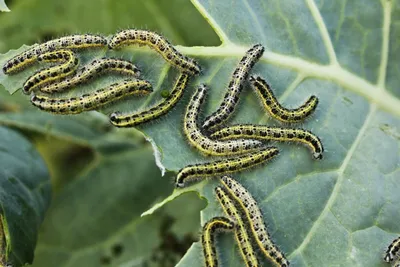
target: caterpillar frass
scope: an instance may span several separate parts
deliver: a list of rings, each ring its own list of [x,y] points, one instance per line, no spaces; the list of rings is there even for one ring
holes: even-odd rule
[[[235,223],[231,219],[224,217],[214,217],[206,223],[203,227],[201,238],[205,263],[205,267],[218,267],[218,258],[216,250],[216,244],[215,239],[217,232],[222,231],[231,231],[235,228]]]
[[[288,109],[283,107],[278,101],[274,95],[269,84],[263,79],[259,76],[250,76],[250,82],[252,86],[255,90],[259,96],[266,110],[270,113],[272,117],[280,121],[288,123],[294,123],[302,121],[314,112],[318,104],[318,98],[313,95],[303,104],[299,107],[295,109]]]
[[[240,60],[238,67],[234,71],[230,82],[228,86],[228,91],[227,91],[221,104],[216,111],[206,118],[202,126],[204,129],[208,130],[226,121],[234,111],[239,99],[240,92],[241,92],[243,87],[243,83],[247,78],[250,71],[254,65],[259,59],[262,55],[265,49],[262,45],[256,44],[246,52],[245,56]]]
[[[219,130],[211,134],[210,137],[215,139],[222,140],[242,138],[250,138],[260,140],[274,140],[288,142],[299,142],[307,145],[310,149],[314,158],[317,159],[322,159],[324,150],[323,145],[319,138],[311,132],[303,129],[290,129],[278,127],[274,127],[259,125],[243,124],[245,125],[238,125],[226,127]]]
[[[109,43],[109,48],[112,49],[120,48],[121,46],[133,44],[145,45],[155,50],[168,62],[172,65],[176,67],[181,71],[190,75],[198,74],[202,71],[198,63],[192,59],[182,54],[175,49],[166,38],[154,32],[149,31],[145,30],[133,29],[129,29],[127,30],[123,30],[114,35],[111,39]]]
[[[259,208],[257,203],[253,197],[248,190],[244,188],[241,184],[232,178],[228,176],[222,176],[221,181],[231,196],[239,205],[244,214],[246,215],[248,220],[254,237],[263,254],[268,258],[274,262],[277,266],[284,267],[288,267],[289,263],[284,255],[274,243],[271,239],[266,226],[264,222],[263,216]]]
[[[29,94],[33,90],[37,88],[43,87],[43,85],[56,81],[73,74],[78,66],[79,64],[79,60],[76,56],[75,53],[69,50],[57,50],[59,51],[49,52],[39,55],[37,59],[40,62],[62,62],[61,64],[40,70],[28,78],[25,82],[22,89],[24,94]]]
[[[3,72],[6,74],[12,74],[20,71],[36,61],[38,56],[45,53],[50,52],[61,49],[75,49],[97,47],[107,47],[107,40],[105,37],[98,35],[85,34],[83,35],[73,35],[62,37],[57,39],[51,40],[42,44],[36,45],[20,54],[15,56],[6,62],[3,67]]]
[[[224,189],[218,186],[215,189],[216,196],[226,215],[227,215],[234,220],[236,225],[235,234],[236,239],[243,259],[247,267],[254,267],[259,266],[259,262],[252,244],[245,224],[238,209],[237,209],[232,200],[229,196]]]
[[[181,98],[189,80],[189,76],[186,74],[181,74],[176,81],[172,91],[168,96],[158,104],[150,109],[139,112],[133,113],[123,114],[119,112],[115,112],[110,115],[110,121],[114,126],[119,127],[133,127],[138,125],[152,120],[158,118],[167,113],[174,107]]]
[[[253,140],[244,140],[244,139],[224,141],[219,141],[213,140],[204,135],[199,128],[197,123],[199,118],[200,108],[205,98],[207,88],[204,84],[200,85],[188,104],[184,118],[184,132],[190,144],[205,154],[210,155],[226,155],[241,154],[259,149],[262,145],[261,141]]]
[[[189,182],[196,180],[202,177],[218,176],[241,171],[255,166],[262,163],[266,162],[279,154],[279,150],[275,147],[264,147],[266,148],[261,148],[257,151],[242,155],[217,161],[193,165],[189,165],[181,169],[178,173],[176,179],[176,187],[181,188],[185,187]]]
[[[40,91],[47,93],[52,93],[65,91],[66,89],[74,87],[87,82],[91,80],[95,77],[107,72],[112,73],[118,73],[126,75],[130,75],[137,78],[140,76],[140,71],[135,65],[128,61],[120,59],[106,58],[97,59],[77,71],[77,73],[73,77],[67,78],[59,82],[50,84],[40,88]]]
[[[394,261],[395,258],[398,257],[400,258],[400,237],[399,237],[395,239],[394,239],[388,247],[388,248],[385,254],[384,260],[389,263],[390,262]],[[400,265],[400,262],[399,263]]]
[[[152,92],[152,86],[148,81],[140,80],[127,80],[110,85],[106,88],[97,90],[94,92],[71,98],[56,98],[44,96],[41,96],[33,94],[31,98],[32,104],[42,110],[53,113],[62,114],[75,114],[83,112],[83,111],[92,110],[106,104],[130,95],[144,95]]]

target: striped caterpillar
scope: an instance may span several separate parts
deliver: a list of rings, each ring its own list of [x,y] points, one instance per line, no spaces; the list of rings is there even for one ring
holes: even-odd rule
[[[29,94],[33,90],[37,88],[43,87],[43,85],[59,80],[70,75],[74,73],[79,64],[79,60],[76,56],[75,53],[69,50],[57,50],[59,51],[49,52],[39,55],[37,59],[40,62],[55,62],[59,61],[62,62],[61,64],[40,70],[31,76],[27,79],[23,86],[23,94]]]
[[[235,172],[241,171],[246,169],[257,165],[267,161],[273,158],[279,154],[279,150],[275,147],[266,147],[251,153],[212,162],[205,163],[186,166],[179,171],[176,178],[176,187],[180,188],[185,187],[187,182],[198,179],[200,177],[204,177],[217,176]]]
[[[236,239],[243,259],[247,267],[255,267],[259,266],[259,263],[248,233],[247,228],[243,220],[239,211],[234,204],[232,200],[229,196],[224,189],[218,186],[215,189],[216,196],[226,215],[227,215],[234,220],[236,225],[235,234]]]
[[[241,138],[249,138],[263,140],[272,140],[293,142],[300,142],[308,146],[310,149],[314,158],[317,159],[322,159],[324,149],[322,143],[318,137],[311,132],[306,130],[300,129],[288,129],[277,127],[273,127],[258,125],[252,125],[248,124],[246,125],[238,125],[226,127],[219,130],[211,134],[211,138],[222,140]]]
[[[33,94],[31,98],[32,104],[42,110],[53,113],[62,114],[75,114],[83,112],[83,111],[92,110],[108,103],[130,95],[143,95],[152,92],[152,87],[149,82],[142,80],[138,80],[128,80],[110,85],[106,88],[97,90],[94,92],[82,95],[82,96],[70,98],[56,98],[44,96],[41,96]]]
[[[400,237],[394,239],[388,247],[386,252],[385,255],[384,260],[389,263],[390,262],[394,261],[396,258],[396,257],[398,258],[395,264],[396,267],[400,265]]]
[[[202,133],[197,124],[200,107],[204,100],[207,88],[204,84],[200,85],[188,104],[184,118],[184,132],[191,145],[195,147],[205,154],[216,155],[226,155],[241,154],[245,152],[249,152],[258,149],[262,146],[261,142],[254,140],[246,140],[242,139],[238,140],[222,141],[216,141],[209,138]]]
[[[165,114],[173,108],[181,98],[189,80],[189,76],[186,74],[180,74],[175,84],[171,93],[165,99],[155,106],[149,109],[144,111],[131,114],[122,114],[119,112],[115,112],[110,115],[110,121],[114,126],[119,127],[133,127],[140,124],[144,123],[157,118]]]
[[[265,80],[258,76],[250,76],[250,82],[252,86],[258,94],[264,106],[269,113],[276,119],[283,122],[292,123],[300,122],[306,118],[314,112],[318,104],[318,98],[314,95],[309,98],[304,104],[299,107],[295,109],[288,109],[283,107],[278,101],[274,95],[269,84]]]
[[[215,238],[217,231],[230,231],[234,229],[235,223],[230,219],[223,217],[215,217],[210,220],[204,225],[201,237],[204,257],[205,261],[205,267],[218,267],[218,258],[216,250]]]
[[[240,60],[238,67],[234,71],[232,78],[228,86],[228,91],[227,91],[221,104],[216,111],[206,118],[202,126],[204,129],[208,130],[222,123],[227,120],[234,111],[238,101],[239,101],[239,96],[242,90],[243,86],[243,82],[246,80],[251,69],[254,65],[259,59],[262,55],[264,51],[264,47],[260,44],[256,44],[246,52],[245,56]]]
[[[185,56],[180,53],[171,45],[169,41],[162,36],[156,33],[150,31],[135,29],[127,29],[119,32],[112,37],[109,43],[109,49],[115,49],[125,45],[133,44],[146,45],[155,50],[168,62],[172,65],[176,67],[181,71],[190,75],[199,74],[201,71],[201,69],[197,62],[192,59]]]
[[[42,92],[49,93],[61,92],[69,88],[74,87],[87,82],[97,76],[107,72],[114,72],[132,76],[138,78],[140,75],[140,70],[133,64],[131,62],[120,59],[106,58],[97,59],[80,69],[78,71],[73,77],[65,79],[57,83],[53,83],[45,86],[40,89]]]
[[[230,195],[240,205],[241,209],[247,217],[254,237],[263,254],[270,259],[276,264],[281,267],[288,267],[289,263],[284,255],[274,243],[271,238],[264,223],[264,219],[260,210],[257,203],[253,197],[240,183],[228,176],[223,176],[221,179],[222,184],[223,184]]]
[[[104,36],[86,34],[84,35],[75,35],[67,36],[52,40],[35,46],[22,53],[15,56],[6,62],[3,67],[3,72],[6,74],[12,74],[20,71],[24,69],[28,66],[36,61],[39,55],[61,49],[76,49],[83,48],[107,46],[107,40]]]

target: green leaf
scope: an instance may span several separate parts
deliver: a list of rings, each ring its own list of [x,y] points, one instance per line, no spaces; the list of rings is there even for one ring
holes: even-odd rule
[[[39,228],[44,218],[44,215],[50,203],[51,194],[50,177],[44,162],[39,154],[28,140],[13,130],[4,127],[0,127],[0,224],[0,265],[10,262],[16,267],[24,265],[33,261],[33,253],[36,245]]]
[[[273,238],[295,266],[383,266],[382,253],[392,238],[400,234],[400,219],[399,173],[400,105],[399,74],[400,54],[398,50],[400,5],[398,1],[315,1],[310,0],[302,1],[196,1],[192,1],[219,36],[223,45],[216,47],[177,47],[180,51],[197,59],[204,69],[202,75],[192,80],[183,99],[174,110],[161,119],[138,128],[154,141],[161,153],[161,162],[169,170],[176,171],[188,164],[213,160],[202,156],[188,145],[182,131],[182,117],[188,100],[196,85],[205,81],[211,89],[203,111],[204,116],[215,110],[220,103],[232,73],[247,49],[254,43],[261,43],[268,49],[252,71],[270,80],[277,98],[286,106],[296,107],[313,93],[321,100],[314,116],[298,126],[312,131],[320,137],[325,147],[324,160],[313,161],[308,150],[295,144],[276,144],[281,150],[280,156],[268,165],[233,175],[250,191],[259,202]],[[151,80],[155,92],[146,98],[122,100],[101,110],[105,115],[115,111],[129,111],[146,109],[162,99],[161,91],[171,88],[177,72],[171,68],[155,53],[145,48],[126,48],[119,51],[95,51],[82,53],[83,62],[90,61],[93,57],[112,56],[132,60],[143,69],[143,78]],[[260,106],[254,93],[249,88],[242,93],[236,116],[228,124],[249,123],[281,125],[271,119]],[[184,192],[196,191],[210,203],[202,213],[202,223],[214,216],[223,214],[213,195],[213,189],[217,184],[217,180],[206,180],[184,190],[177,190],[160,204],[167,203]],[[227,266],[243,266],[231,235],[225,235],[217,247],[222,261]],[[11,77],[0,76],[0,82],[12,93],[33,70]],[[202,266],[199,245],[195,244],[179,266]],[[114,81],[114,77],[103,77],[95,82],[67,95],[80,94]],[[0,59],[0,65],[15,52],[11,51]],[[150,214],[162,204],[145,213]],[[265,259],[263,266],[270,266]]]
[[[5,12],[10,12],[10,10],[5,3],[4,0],[0,0],[0,11]]]

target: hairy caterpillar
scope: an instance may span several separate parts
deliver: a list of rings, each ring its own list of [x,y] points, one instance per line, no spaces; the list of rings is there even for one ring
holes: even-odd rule
[[[394,239],[388,247],[388,248],[385,254],[384,260],[387,262],[392,262],[396,257],[400,257],[400,237],[399,237],[395,239]],[[400,265],[400,262],[399,263]]]
[[[203,227],[202,235],[201,236],[203,251],[205,262],[205,267],[218,267],[218,259],[216,251],[215,236],[217,231],[229,231],[234,229],[235,224],[232,220],[225,217],[214,217],[207,222]]]
[[[264,47],[260,44],[256,44],[246,52],[245,56],[241,60],[238,66],[233,73],[232,78],[229,84],[228,89],[220,106],[216,111],[206,118],[202,126],[203,128],[208,129],[212,128],[222,123],[228,119],[230,115],[234,112],[236,105],[239,99],[239,95],[242,90],[243,86],[243,82],[247,79],[249,72],[254,65],[259,59],[262,55],[264,51]]]
[[[131,114],[122,114],[119,112],[115,112],[110,115],[110,121],[114,126],[119,127],[133,127],[142,123],[144,123],[157,118],[165,114],[173,108],[181,98],[183,94],[184,90],[187,85],[189,78],[188,74],[181,74],[176,81],[172,91],[165,99],[155,106],[149,109],[144,111]]]
[[[265,80],[258,76],[250,76],[250,82],[252,86],[258,94],[264,106],[271,115],[276,119],[283,122],[292,123],[298,122],[303,120],[314,112],[318,104],[318,98],[313,95],[301,106],[295,109],[288,109],[283,107],[278,101],[274,95],[269,84]]]
[[[106,58],[97,59],[80,69],[78,71],[73,77],[65,79],[57,83],[53,83],[45,86],[40,89],[43,92],[47,93],[51,93],[60,92],[66,89],[77,86],[86,82],[92,79],[97,76],[106,72],[114,72],[129,75],[136,77],[136,78],[140,76],[140,71],[135,65],[128,61],[120,59]]]
[[[180,188],[185,187],[186,183],[201,177],[217,176],[240,171],[244,170],[267,161],[273,158],[279,154],[279,150],[275,147],[266,147],[254,152],[238,156],[232,158],[228,158],[221,160],[201,164],[189,165],[181,169],[178,173],[176,179],[176,187]]]
[[[246,140],[242,139],[238,140],[222,141],[216,141],[211,139],[204,135],[199,128],[197,123],[200,111],[200,107],[204,100],[207,88],[204,84],[200,85],[188,104],[184,118],[184,132],[191,145],[195,147],[205,154],[216,155],[224,155],[241,154],[245,152],[253,151],[261,147],[262,143],[256,140]]]
[[[152,87],[149,82],[142,80],[138,80],[128,80],[110,85],[106,88],[97,90],[95,92],[82,95],[78,97],[68,98],[56,98],[44,96],[41,96],[33,94],[31,98],[32,104],[42,110],[53,113],[64,114],[74,114],[97,108],[108,103],[129,95],[143,95],[152,92]]]
[[[263,254],[270,259],[280,267],[285,267],[289,266],[289,262],[284,255],[274,243],[271,239],[264,221],[262,214],[259,208],[257,203],[253,197],[241,184],[232,178],[228,176],[223,176],[221,180],[226,189],[230,194],[235,201],[239,204],[247,218],[251,227],[251,230]]]
[[[234,204],[232,200],[229,196],[224,189],[218,186],[215,189],[216,196],[226,215],[227,215],[234,220],[236,224],[235,235],[242,257],[247,267],[255,267],[260,265],[253,247],[244,222],[241,216],[239,211]]]
[[[23,86],[23,93],[28,94],[33,90],[44,85],[61,79],[70,75],[74,73],[79,64],[79,60],[76,56],[75,53],[69,50],[57,50],[59,51],[49,52],[39,55],[37,60],[40,62],[42,61],[47,62],[55,62],[59,61],[63,63],[62,64],[54,66],[40,70],[31,76],[27,79]]]
[[[129,29],[127,30],[123,30],[114,35],[111,39],[109,43],[109,48],[113,49],[118,48],[124,45],[135,44],[146,45],[154,49],[168,62],[179,69],[183,72],[191,75],[200,73],[201,69],[197,62],[192,59],[185,56],[180,53],[171,45],[169,41],[162,36],[154,32],[149,31],[145,30],[133,29]]]
[[[38,56],[45,53],[50,52],[61,49],[73,49],[94,47],[107,46],[107,40],[104,36],[86,34],[84,35],[73,35],[62,37],[57,39],[51,40],[42,44],[37,45],[20,54],[15,56],[6,62],[2,69],[5,74],[10,74],[18,72],[22,70],[26,67],[32,63],[36,61]]]
[[[211,134],[211,138],[223,140],[239,138],[246,138],[270,140],[285,141],[289,141],[300,142],[308,146],[310,149],[314,158],[317,159],[322,159],[323,155],[322,154],[324,150],[323,145],[319,138],[311,132],[303,129],[289,129],[277,127],[273,127],[258,125],[252,125],[249,124],[245,125],[238,125],[226,127],[219,130]]]

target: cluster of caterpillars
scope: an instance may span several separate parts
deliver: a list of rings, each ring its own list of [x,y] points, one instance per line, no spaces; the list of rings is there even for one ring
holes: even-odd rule
[[[270,140],[302,143],[309,147],[315,159],[322,159],[323,145],[319,138],[308,130],[247,124],[230,126],[225,125],[236,109],[244,83],[248,81],[259,97],[262,104],[274,119],[290,124],[301,122],[314,113],[318,104],[318,97],[312,96],[298,108],[290,109],[283,107],[276,98],[269,84],[262,77],[250,74],[252,68],[264,53],[264,47],[257,43],[247,51],[234,71],[223,100],[217,109],[200,124],[199,117],[201,107],[206,98],[208,87],[204,84],[200,84],[188,103],[184,116],[183,130],[189,144],[205,155],[222,156],[226,158],[206,163],[186,166],[179,171],[176,178],[176,187],[182,188],[199,178],[221,176],[223,186],[215,189],[216,195],[227,217],[215,217],[204,225],[202,237],[206,266],[219,266],[215,246],[215,231],[224,230],[233,230],[246,266],[259,266],[254,245],[268,258],[278,266],[289,266],[289,262],[271,239],[256,201],[244,187],[232,178],[224,175],[241,171],[269,161],[279,154],[278,148],[265,145],[263,141]],[[30,94],[32,104],[42,110],[58,114],[74,114],[95,109],[124,97],[132,95],[146,95],[152,92],[151,82],[139,78],[142,72],[133,63],[122,59],[110,58],[96,59],[81,68],[79,58],[76,54],[78,50],[99,47],[117,49],[123,46],[135,44],[148,46],[156,51],[169,63],[178,69],[180,73],[169,95],[159,103],[150,108],[139,112],[123,113],[117,111],[110,113],[110,122],[117,127],[132,127],[156,119],[170,111],[180,100],[188,84],[190,77],[202,73],[198,62],[178,52],[171,43],[159,34],[144,30],[131,29],[120,31],[109,39],[98,35],[77,35],[67,36],[37,45],[7,61],[3,68],[3,72],[8,75],[16,74],[37,61],[55,64],[42,69],[30,76],[22,86],[23,93]],[[116,73],[131,77],[95,91],[71,98],[56,97],[54,94],[67,91],[108,73]]]

